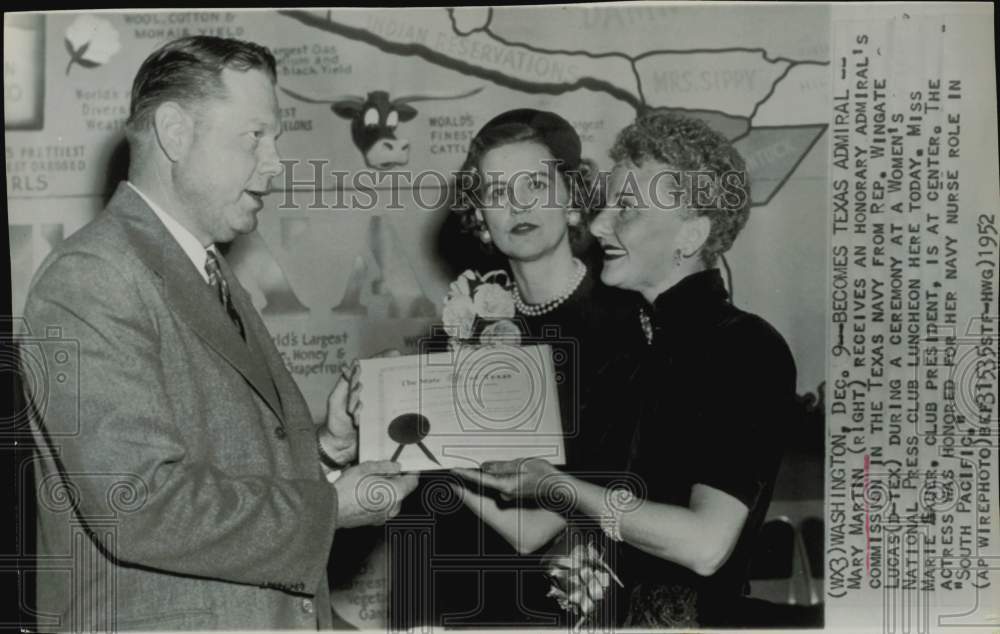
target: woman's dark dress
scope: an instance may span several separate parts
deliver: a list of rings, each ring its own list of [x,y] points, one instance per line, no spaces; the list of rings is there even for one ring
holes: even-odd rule
[[[750,513],[729,560],[713,575],[706,577],[622,543],[618,554],[629,607],[624,625],[632,627],[677,627],[738,625],[739,599],[746,591],[751,546],[767,511],[779,465],[787,425],[794,419],[796,372],[793,359],[783,338],[764,320],[730,305],[719,271],[709,270],[689,276],[657,298],[650,310],[654,336],[639,364],[632,386],[638,424],[632,439],[627,468],[643,481],[647,500],[688,507],[692,485],[703,484],[731,495],[747,506]]]
[[[391,573],[390,619],[394,627],[412,627],[423,622],[449,626],[563,626],[568,618],[553,599],[545,596],[550,585],[544,575],[544,549],[536,555],[522,555],[464,505],[447,503],[446,483],[460,480],[450,473],[423,473],[420,486],[407,499],[395,525],[416,520],[433,523],[430,539],[434,563],[425,554],[415,557],[397,548],[392,555],[395,569],[430,570],[432,588],[431,615],[413,598],[428,589],[417,587],[413,577]],[[565,435],[566,470],[585,473],[605,470],[603,455],[626,456],[629,438],[602,438],[605,420],[595,420],[593,430],[602,429],[602,433],[589,433],[588,411],[595,419],[619,392],[613,385],[595,385],[594,376],[603,375],[607,381],[617,380],[622,374],[610,370],[628,344],[637,347],[644,342],[635,316],[640,296],[597,284],[589,272],[572,296],[555,310],[540,316],[517,315],[524,343],[550,343],[559,381],[557,387]],[[616,450],[609,445],[616,440],[621,444]],[[501,507],[510,504],[497,500]],[[482,492],[495,497],[492,491]]]

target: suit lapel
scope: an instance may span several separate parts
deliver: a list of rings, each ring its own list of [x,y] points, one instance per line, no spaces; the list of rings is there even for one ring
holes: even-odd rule
[[[266,391],[265,399],[282,416],[288,414],[279,392],[276,388],[276,379],[268,361],[268,356],[264,351],[267,346],[274,346],[270,341],[270,335],[260,318],[249,296],[230,267],[224,257],[219,257],[220,266],[223,275],[229,285],[231,298],[244,324],[246,340],[245,344],[249,350],[251,358],[255,361],[254,367],[263,373],[260,378],[261,385]]]
[[[233,300],[243,319],[247,335],[247,342],[256,359],[262,359],[268,367],[278,401],[285,415],[284,424],[290,429],[296,429],[301,433],[289,433],[290,448],[296,458],[295,465],[300,477],[307,479],[322,477],[316,444],[316,424],[312,421],[311,413],[297,385],[287,369],[283,360],[272,342],[271,336],[259,314],[254,310],[249,296],[232,274],[224,260],[219,260],[224,275],[231,280],[230,287]]]
[[[121,183],[109,204],[109,211],[121,221],[138,256],[159,277],[166,302],[173,311],[194,330],[197,335],[237,370],[268,405],[279,419],[284,418],[267,366],[261,361],[262,357],[255,337],[247,337],[253,342],[249,345],[242,340],[215,294],[177,242],[140,196],[125,183]],[[256,311],[241,300],[237,307],[244,319]]]

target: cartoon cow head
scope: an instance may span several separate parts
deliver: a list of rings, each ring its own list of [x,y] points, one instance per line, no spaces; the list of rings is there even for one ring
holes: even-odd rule
[[[388,92],[379,90],[368,93],[367,98],[363,100],[356,98],[347,97],[333,103],[331,108],[339,117],[350,120],[352,139],[357,148],[362,152],[367,166],[378,169],[386,169],[407,164],[409,157],[409,140],[397,138],[395,132],[399,123],[410,121],[417,115],[416,109],[401,100],[390,101]]]
[[[464,93],[448,95],[436,95],[428,94],[404,96],[391,100],[388,92],[380,90],[369,92],[366,97],[346,96],[331,100],[318,99],[304,96],[282,87],[286,94],[305,102],[330,104],[331,110],[339,117],[350,120],[352,140],[361,153],[367,166],[374,169],[384,170],[406,165],[409,159],[409,140],[396,136],[396,129],[399,124],[413,119],[419,113],[410,104],[417,101],[462,99],[482,91],[482,87]]]

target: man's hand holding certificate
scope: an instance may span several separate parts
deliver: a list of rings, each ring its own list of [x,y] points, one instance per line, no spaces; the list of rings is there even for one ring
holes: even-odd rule
[[[553,464],[564,464],[565,458],[552,352],[548,345],[500,346],[463,346],[453,351],[360,360],[360,401],[364,404],[357,412],[360,460],[392,460],[400,463],[404,471],[419,471],[459,467],[476,468],[483,462],[530,457],[544,458]]]

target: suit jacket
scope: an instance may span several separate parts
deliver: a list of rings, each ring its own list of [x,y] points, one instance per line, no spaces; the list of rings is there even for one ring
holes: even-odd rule
[[[221,264],[247,333],[244,343],[215,294],[155,214],[133,190],[122,183],[102,215],[58,246],[39,267],[24,309],[32,337],[22,347],[22,362],[29,374],[42,362],[48,370],[41,380],[28,381],[38,448],[36,471],[38,506],[38,616],[40,630],[316,629],[331,625],[326,567],[337,520],[335,490],[321,475],[314,425],[304,401],[247,294],[221,257]]]

